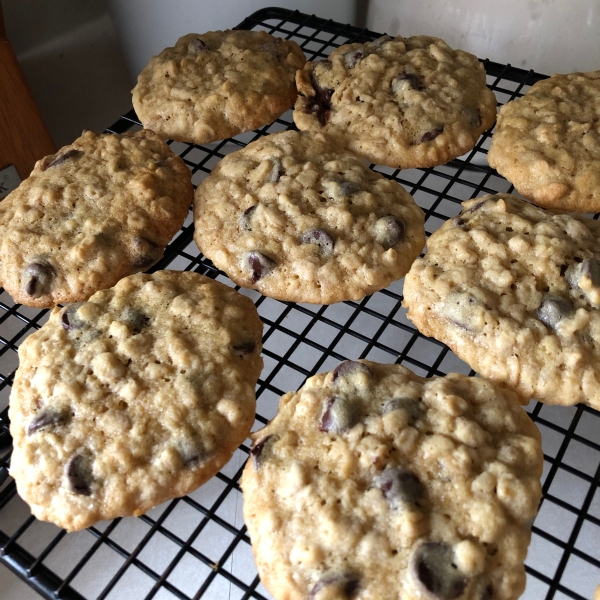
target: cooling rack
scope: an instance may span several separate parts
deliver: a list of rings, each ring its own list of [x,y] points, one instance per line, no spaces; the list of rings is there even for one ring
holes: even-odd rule
[[[134,599],[270,599],[258,578],[241,512],[241,491],[238,482],[250,447],[246,440],[227,466],[214,478],[191,495],[165,503],[141,517],[102,522],[82,532],[67,534],[53,525],[37,521],[17,495],[15,485],[8,473],[11,446],[7,415],[8,396],[18,362],[16,350],[23,339],[47,320],[47,312],[16,305],[2,289],[0,296],[0,561],[46,598],[85,599],[125,598]],[[443,344],[419,334],[406,318],[402,302],[402,280],[359,302],[320,306],[275,301],[249,290],[240,290],[254,300],[264,323],[264,370],[257,386],[258,403],[255,429],[263,426],[276,412],[279,396],[300,386],[306,377],[333,367],[343,359],[367,358],[387,363],[401,363],[423,376],[443,375],[452,371],[474,373]],[[590,600],[600,579],[600,414],[587,407],[548,407],[532,401],[527,410],[542,432],[544,453],[543,498],[526,563],[527,587],[523,597],[529,600],[571,599]],[[378,166],[371,167],[400,183],[413,195],[426,214],[427,235],[460,211],[460,202],[487,193],[514,191],[511,185],[487,166],[486,155],[491,133],[485,133],[471,153],[441,167],[400,171]],[[309,60],[326,57],[334,48],[351,41],[370,41],[382,34],[282,9],[263,9],[246,18],[237,28],[263,30],[299,42]],[[172,143],[193,173],[193,182],[197,185],[223,156],[264,135],[294,127],[290,112],[256,131],[206,146]],[[155,269],[192,269],[233,286],[232,282],[199,253],[192,239],[193,229],[191,214]],[[488,82],[500,104],[521,95],[544,75],[485,60]],[[118,133],[141,129],[133,110],[107,130]]]

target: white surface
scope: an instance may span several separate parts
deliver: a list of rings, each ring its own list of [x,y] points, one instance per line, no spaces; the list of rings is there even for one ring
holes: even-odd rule
[[[422,1],[370,0],[367,26],[373,30],[407,37],[420,34],[430,35],[442,38],[451,46],[469,51],[480,57],[547,74],[563,72],[600,70],[600,0],[494,0],[426,0]]]

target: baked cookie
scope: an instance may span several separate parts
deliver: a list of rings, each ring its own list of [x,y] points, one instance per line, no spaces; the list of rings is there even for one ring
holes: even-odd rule
[[[54,155],[38,161],[30,176],[0,203],[0,282],[16,302],[35,307],[51,307],[58,304],[85,300],[98,290],[112,286],[124,276],[147,269],[161,258],[167,244],[182,225],[191,205],[193,190],[190,171],[179,157],[150,130],[135,133],[97,135],[89,131]]]
[[[428,238],[426,255],[415,262],[405,279],[404,304],[408,309],[408,317],[424,335],[432,336],[448,345],[457,355],[483,376],[511,386],[526,403],[531,397],[550,404],[571,405],[582,402],[600,410],[600,224],[595,220],[564,214],[553,214],[507,194],[495,194],[464,202],[460,216],[448,221]]]
[[[277,416],[262,430],[252,434],[253,444],[241,483],[244,494],[244,514],[261,580],[277,600],[332,600],[336,599],[419,600],[515,600],[525,588],[524,560],[541,494],[542,451],[540,434],[513,394],[483,379],[454,374],[441,378],[423,379],[400,365],[345,361],[333,371],[310,378],[298,392],[283,395]]]
[[[384,36],[372,42],[364,44],[355,43],[342,46],[335,50],[327,60],[307,63],[295,77],[300,95],[295,105],[294,120],[300,130],[321,131],[337,135],[346,146],[372,162],[400,168],[427,167],[443,164],[471,150],[482,132],[494,125],[496,114],[496,98],[487,87],[484,67],[475,56],[461,50],[453,50],[441,39],[425,36],[416,36],[408,38]]]
[[[326,304],[347,300],[357,300],[386,286],[406,273],[424,245],[424,215],[410,195],[398,184],[369,169],[359,157],[340,148],[324,135],[305,132],[287,131],[262,138],[239,151],[226,156],[197,188],[194,206],[195,240],[202,252],[239,285],[256,289],[265,295],[282,300]]]
[[[230,137],[270,123],[292,107],[296,99],[295,71],[305,65],[306,59],[300,47],[293,41],[271,36],[263,31],[228,30],[186,35],[180,38],[174,47],[167,48],[151,60],[138,77],[138,83],[132,91],[134,108],[142,123],[162,137],[201,144]]]
[[[87,302],[53,309],[49,322],[23,342],[19,349],[20,364],[10,396],[10,430],[14,443],[10,471],[16,482],[18,491],[38,519],[50,521],[70,531],[86,528],[99,520],[143,513],[165,500],[187,494],[213,476],[229,459],[250,431],[255,416],[255,385],[262,367],[261,350],[262,325],[252,301],[227,286],[193,272],[160,271],[153,274],[137,274],[121,280],[114,288],[98,292]]]
[[[522,98],[509,102],[501,108],[488,155],[488,163],[512,183],[523,196],[542,207],[591,213],[600,211],[600,71],[552,76],[533,85]]]

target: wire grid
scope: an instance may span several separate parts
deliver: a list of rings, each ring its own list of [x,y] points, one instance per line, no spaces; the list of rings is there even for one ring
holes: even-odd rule
[[[46,598],[91,599],[117,598],[198,599],[271,599],[258,579],[241,513],[241,491],[238,483],[249,449],[248,439],[218,475],[191,495],[165,503],[140,518],[115,519],[72,535],[35,519],[18,496],[8,472],[11,445],[7,416],[8,396],[18,362],[16,352],[21,340],[47,320],[47,312],[16,305],[2,289],[0,300],[0,431],[0,560]],[[401,363],[423,376],[443,375],[452,371],[474,373],[443,344],[419,334],[408,320],[402,307],[402,280],[359,302],[320,306],[275,301],[250,290],[240,290],[254,300],[265,326],[263,356],[266,364],[257,388],[258,403],[255,430],[275,415],[280,395],[301,385],[307,376],[333,368],[340,360],[363,358],[389,363]],[[600,414],[587,407],[550,407],[533,402],[526,408],[542,432],[544,449],[543,502],[533,528],[532,542],[526,564],[528,579],[524,599],[589,599],[600,580]],[[485,133],[472,152],[442,167],[401,171],[373,165],[374,169],[403,184],[426,212],[427,235],[460,211],[460,202],[487,193],[514,191],[511,185],[488,167],[485,159],[491,133]],[[325,57],[335,48],[347,42],[375,40],[380,34],[282,9],[264,9],[247,18],[238,28],[263,30],[299,42],[309,60]],[[223,156],[264,135],[294,127],[290,112],[260,130],[206,146],[170,143],[192,171],[194,185],[199,183]],[[191,215],[154,270],[167,268],[194,270],[233,286],[232,282],[199,253],[192,239],[193,227]],[[488,82],[501,104],[523,94],[529,86],[545,76],[485,60]],[[141,128],[133,110],[107,130],[117,133]]]

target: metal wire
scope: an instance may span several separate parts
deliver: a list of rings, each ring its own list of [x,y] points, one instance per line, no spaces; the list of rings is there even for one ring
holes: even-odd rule
[[[0,561],[46,598],[83,599],[127,598],[193,599],[232,598],[265,600],[270,597],[259,581],[250,552],[250,542],[240,514],[241,492],[238,481],[250,447],[242,445],[232,461],[214,478],[188,497],[173,500],[137,519],[117,519],[69,536],[54,526],[36,521],[16,494],[15,482],[8,475],[11,445],[7,414],[8,398],[17,363],[16,351],[21,341],[45,322],[48,313],[17,305],[2,289],[0,295]],[[275,301],[241,289],[254,300],[265,325],[264,350],[265,367],[257,388],[258,404],[255,428],[263,426],[274,414],[281,394],[300,386],[306,377],[330,368],[341,360],[361,358],[404,364],[422,376],[443,375],[451,371],[474,373],[442,344],[419,334],[404,316],[401,281],[361,301],[315,306]],[[600,577],[600,492],[600,414],[588,407],[552,408],[533,402],[526,408],[543,433],[545,467],[543,479],[544,498],[533,531],[533,539],[526,565],[528,581],[524,598],[539,599],[567,598],[589,600]],[[374,169],[404,185],[425,211],[427,234],[460,211],[460,202],[487,193],[514,189],[486,165],[485,157],[491,135],[488,131],[468,155],[438,168],[401,171],[373,165]],[[261,29],[299,42],[309,60],[326,56],[335,48],[347,42],[373,40],[381,34],[283,9],[263,9],[240,23],[239,29]],[[289,112],[255,132],[206,146],[172,143],[193,173],[193,183],[198,184],[224,155],[262,136],[294,127]],[[198,252],[192,238],[191,215],[154,270],[169,268],[193,270],[233,284]],[[544,75],[485,60],[488,82],[501,104],[521,95]],[[132,110],[107,130],[118,133],[141,128]]]

